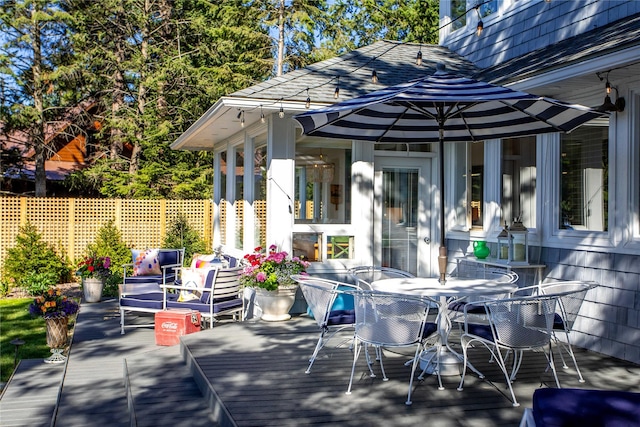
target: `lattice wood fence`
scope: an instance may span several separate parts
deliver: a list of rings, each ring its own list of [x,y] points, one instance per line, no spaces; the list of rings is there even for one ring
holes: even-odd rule
[[[121,232],[124,242],[132,248],[147,248],[160,247],[168,226],[175,217],[181,213],[185,215],[191,227],[197,231],[210,248],[212,244],[212,202],[208,200],[138,200],[104,199],[26,198],[0,197],[0,271],[8,249],[15,245],[15,238],[19,231],[19,227],[28,221],[37,228],[44,240],[63,250],[70,260],[76,260],[85,254],[87,245],[94,241],[98,231],[105,223],[112,219]]]

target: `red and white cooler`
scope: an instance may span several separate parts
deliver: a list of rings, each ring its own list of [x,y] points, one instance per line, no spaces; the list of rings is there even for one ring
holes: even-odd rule
[[[201,327],[201,317],[200,312],[192,310],[172,309],[162,311],[155,313],[155,337],[157,345],[166,346],[171,346],[179,343],[179,337],[188,334],[200,331]]]

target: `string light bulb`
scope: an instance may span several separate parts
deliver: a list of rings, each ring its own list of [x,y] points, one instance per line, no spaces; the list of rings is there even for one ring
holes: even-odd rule
[[[417,51],[416,60],[416,65],[420,66],[422,65],[422,61],[423,55],[421,49],[421,45],[418,52]]]
[[[608,79],[608,75],[607,78],[607,79],[605,87],[606,89],[606,93],[609,94],[611,93],[611,85]]]
[[[245,117],[244,110],[241,110],[241,116],[240,123],[241,127],[244,127],[245,125]]]
[[[377,73],[375,67],[372,72],[371,79],[371,80],[373,84],[377,84],[379,80],[378,79]]]
[[[334,93],[334,99],[337,99],[339,97],[340,87],[340,78],[338,75],[337,80],[337,82],[336,87]]]
[[[481,36],[481,35],[483,31],[483,23],[482,18],[479,11],[479,5],[475,7],[478,17],[478,21],[476,30],[476,34],[478,37]]]
[[[279,118],[283,119],[285,115],[284,112],[283,107],[281,102],[279,113]]]
[[[262,105],[260,105],[260,120],[262,124],[263,122],[263,125],[266,121],[265,116],[263,112]]]
[[[305,108],[308,109],[310,108],[311,100],[309,94],[309,88],[307,88],[307,96],[305,104]]]

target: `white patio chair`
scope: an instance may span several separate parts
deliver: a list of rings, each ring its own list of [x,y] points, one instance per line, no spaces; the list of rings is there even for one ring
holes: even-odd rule
[[[344,292],[348,290],[359,290],[356,286],[340,282],[304,275],[292,275],[292,279],[299,283],[302,292],[314,318],[321,331],[315,348],[305,373],[309,374],[314,363],[320,351],[336,333],[355,324],[355,313],[353,307],[353,296]]]
[[[542,349],[549,365],[552,370],[557,387],[560,387],[555,368],[551,348],[552,331],[557,297],[541,295],[511,298],[503,300],[482,301],[488,323],[484,324],[472,323],[476,315],[472,315],[470,323],[468,310],[471,305],[466,306],[464,311],[465,317],[464,328],[461,340],[464,358],[464,366],[461,380],[458,390],[462,392],[468,361],[468,348],[474,344],[481,344],[488,350],[503,372],[513,400],[513,406],[519,406],[511,384],[520,366],[524,351]],[[505,361],[502,351],[513,354],[513,362],[510,373]]]
[[[481,316],[485,314],[484,306],[482,305],[482,301],[502,299],[508,298],[511,295],[503,293],[498,293],[494,294],[485,294],[472,297],[452,298],[448,300],[449,319],[453,322],[463,322],[464,318],[463,314],[465,309],[468,314],[477,314]],[[485,268],[484,266],[474,265],[463,269],[459,267],[455,277],[462,278],[474,278],[491,279],[501,283],[515,283],[520,279],[516,272],[503,269],[493,268]]]
[[[408,272],[394,268],[377,266],[360,266],[349,269],[348,272],[351,276],[362,289],[371,289],[370,285],[373,281],[392,278],[408,278],[415,277],[414,275]]]
[[[530,294],[537,295],[552,295],[557,296],[558,302],[554,318],[553,329],[553,342],[558,348],[558,352],[562,362],[563,369],[568,369],[562,350],[566,351],[572,360],[578,376],[579,382],[585,382],[580,370],[571,345],[570,335],[586,295],[589,290],[599,286],[597,282],[571,281],[555,281],[519,289],[516,294],[522,295]],[[557,334],[563,334],[565,339],[559,339]]]
[[[427,320],[436,317],[437,302],[427,297],[418,298],[399,294],[384,293],[366,290],[354,293],[355,312],[356,316],[354,348],[354,358],[347,394],[351,394],[351,389],[357,361],[363,344],[379,347],[416,347],[411,369],[409,386],[406,404],[412,405],[411,396],[416,367],[419,362],[419,355],[426,340],[432,337],[437,337],[437,325]],[[388,380],[382,358],[380,364],[384,382]],[[368,364],[371,377],[376,377],[370,364]]]

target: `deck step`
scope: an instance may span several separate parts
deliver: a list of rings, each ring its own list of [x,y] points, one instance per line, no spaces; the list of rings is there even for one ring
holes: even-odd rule
[[[161,426],[165,425],[178,426],[215,426],[216,424],[211,411],[202,393],[190,373],[180,353],[179,345],[168,347],[163,347],[144,353],[137,354],[124,359],[124,366],[125,384],[132,426]]]

